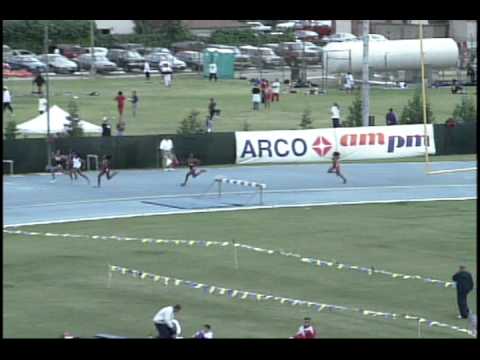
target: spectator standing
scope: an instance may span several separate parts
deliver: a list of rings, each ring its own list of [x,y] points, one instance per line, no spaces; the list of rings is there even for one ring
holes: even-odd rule
[[[354,85],[354,80],[353,76],[351,72],[348,72],[345,78],[345,89],[347,93],[353,93]]]
[[[470,311],[467,304],[467,296],[469,292],[473,289],[473,279],[471,274],[467,271],[465,266],[460,266],[459,271],[452,276],[452,280],[456,283],[457,298],[457,302],[460,315],[457,318],[468,319]]]
[[[119,91],[117,95],[114,99],[117,103],[117,107],[119,115],[119,121],[121,121],[123,120],[123,116],[126,98],[123,94],[122,91]]]
[[[266,81],[266,84],[264,92],[264,103],[265,109],[270,109],[270,105],[272,100],[272,89],[268,81]]]
[[[217,73],[218,69],[216,63],[215,64],[214,62],[209,64],[209,80],[210,82],[213,78],[214,79],[216,83],[217,79]]]
[[[340,127],[340,109],[338,104],[336,103],[334,103],[330,110],[331,114],[332,124],[334,129],[335,128]]]
[[[316,331],[314,327],[312,326],[311,322],[311,318],[305,316],[304,320],[304,324],[300,326],[298,331],[294,337],[292,338],[299,339],[312,339],[316,337]]]
[[[43,98],[39,98],[38,103],[38,110],[39,114],[42,114],[46,112],[47,105],[47,101],[46,99],[42,97]]]
[[[277,101],[277,102],[279,101],[280,87],[281,85],[278,79],[274,79],[276,80],[272,83],[272,102]]]
[[[206,119],[206,125],[207,133],[211,133],[213,130],[213,121],[210,116],[207,116]]]
[[[159,150],[160,148],[162,159],[162,167],[164,171],[170,171],[174,170],[173,166],[174,167],[177,161],[176,157],[173,151],[174,146],[173,145],[173,141],[169,138],[164,138],[160,143]]]
[[[160,69],[162,76],[163,74],[164,83],[165,87],[171,87],[172,83],[172,75],[173,71],[170,65],[167,61],[161,61],[160,64]]]
[[[396,114],[393,110],[393,108],[390,108],[388,113],[386,115],[386,124],[387,126],[392,125],[397,125],[398,123],[398,118]]]
[[[193,337],[193,338],[200,339],[212,339],[213,337],[213,333],[209,324],[205,324],[202,329],[201,329],[194,334]]]
[[[144,66],[144,72],[146,80],[149,81],[150,79],[150,65],[148,61],[145,61]]]
[[[213,120],[214,117],[217,111],[216,106],[217,105],[214,99],[215,98],[210,98],[210,100],[208,106],[208,112],[211,120]]]
[[[117,136],[123,136],[125,134],[126,124],[123,120],[119,120],[116,126],[117,132]]]
[[[11,102],[12,98],[9,90],[7,86],[4,86],[3,89],[3,111],[4,113],[7,108],[13,114],[14,111],[11,105]]]
[[[45,80],[42,76],[40,72],[38,72],[37,76],[36,76],[32,82],[32,83],[36,85],[38,90],[36,94],[43,95],[43,85],[45,84]]]
[[[107,137],[111,136],[111,125],[107,117],[104,117],[103,120],[101,127],[102,127],[102,137]]]
[[[178,304],[173,306],[168,306],[161,309],[154,315],[153,321],[158,333],[158,338],[170,339],[175,338],[176,334],[175,324],[172,322],[175,318],[175,314],[177,314],[181,309],[181,305]]]
[[[132,91],[132,96],[130,99],[130,100],[132,103],[132,114],[133,118],[136,118],[136,114],[137,114],[139,98],[136,91]]]
[[[252,95],[253,111],[257,111],[260,109],[261,97],[260,90],[258,87],[254,87],[252,90]]]

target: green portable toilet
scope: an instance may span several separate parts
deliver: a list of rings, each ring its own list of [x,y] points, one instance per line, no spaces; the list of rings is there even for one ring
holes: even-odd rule
[[[209,77],[209,65],[212,63],[216,63],[217,67],[217,75],[218,79],[234,79],[234,66],[235,58],[233,50],[226,49],[206,48],[203,53],[204,73],[204,77]]]

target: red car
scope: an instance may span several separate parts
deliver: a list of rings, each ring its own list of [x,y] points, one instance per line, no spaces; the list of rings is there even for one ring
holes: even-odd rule
[[[7,78],[12,77],[21,77],[23,78],[28,77],[32,77],[33,75],[30,71],[24,70],[11,70],[11,68],[9,64],[5,63],[3,63],[3,77]]]

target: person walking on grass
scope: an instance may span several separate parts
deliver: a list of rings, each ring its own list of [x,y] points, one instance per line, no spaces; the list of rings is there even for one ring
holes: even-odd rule
[[[37,76],[33,79],[32,84],[34,84],[36,85],[38,90],[37,93],[39,95],[43,95],[43,85],[45,84],[45,80],[42,76],[40,72],[38,72]]]
[[[176,337],[176,330],[175,325],[173,321],[175,319],[175,315],[181,310],[181,305],[177,304],[173,306],[168,306],[161,309],[157,312],[153,318],[154,325],[158,333],[158,337],[156,338],[163,339],[172,339]]]
[[[136,118],[136,116],[138,108],[139,98],[136,91],[134,91],[136,90],[132,91],[132,96],[130,99],[130,100],[132,104],[132,114],[133,118]]]
[[[11,105],[11,102],[12,98],[9,90],[7,86],[4,86],[3,89],[3,111],[4,113],[7,108],[9,110],[12,115],[14,111]]]
[[[167,61],[161,61],[160,64],[160,69],[162,76],[163,74],[164,83],[165,87],[169,88],[172,84],[172,75],[173,71],[170,65]]]
[[[457,303],[459,311],[458,318],[464,319],[468,319],[470,311],[468,307],[467,301],[467,297],[468,293],[472,290],[474,285],[472,275],[467,271],[465,266],[461,265],[459,268],[458,272],[453,275],[452,278],[456,285],[457,297]]]
[[[214,99],[215,98],[210,98],[210,100],[208,106],[208,111],[210,119],[211,120],[213,121],[213,119],[216,113],[217,109],[216,110],[216,105],[217,105]]]
[[[148,61],[145,61],[144,66],[144,72],[146,80],[149,81],[150,79],[150,65]]]
[[[119,121],[121,121],[123,120],[123,116],[126,98],[123,94],[122,90],[121,92],[120,90],[117,95],[114,99],[117,103],[117,108],[119,115]]]
[[[339,105],[335,102],[331,108],[330,110],[331,114],[332,124],[333,128],[341,127],[340,126],[340,110]]]
[[[252,95],[253,111],[258,111],[260,110],[261,96],[261,91],[259,87],[255,86],[252,90]]]
[[[279,101],[280,87],[281,86],[279,81],[280,80],[276,79],[275,80],[272,84],[272,102],[277,102]]]
[[[217,83],[217,73],[218,69],[216,63],[215,64],[214,62],[209,64],[209,80],[210,82],[213,78]]]

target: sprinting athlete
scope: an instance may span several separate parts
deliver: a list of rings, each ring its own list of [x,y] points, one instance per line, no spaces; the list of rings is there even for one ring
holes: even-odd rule
[[[67,157],[66,155],[62,155],[60,150],[58,148],[55,153],[52,153],[52,164],[51,166],[47,166],[47,171],[51,172],[52,180],[49,182],[53,183],[56,182],[56,178],[55,173],[58,171],[65,173],[67,173]],[[70,176],[71,178],[71,174],[69,174]]]
[[[197,167],[199,164],[199,160],[195,158],[194,159],[193,153],[190,153],[188,158],[187,159],[187,165],[189,168],[189,170],[186,175],[185,180],[182,184],[179,185],[184,186],[188,183],[187,182],[189,177],[191,176],[194,178],[207,171],[204,169],[198,169]]]
[[[342,178],[344,185],[347,181],[346,178],[341,174],[340,169],[340,153],[336,151],[333,153],[332,162],[332,168],[331,166],[328,170],[328,173],[336,173],[336,175]]]
[[[81,169],[83,162],[83,161],[77,153],[73,152],[72,155],[72,166],[71,171],[75,177],[75,179],[77,179],[77,175],[82,177],[87,180],[88,184],[90,184],[90,180],[87,176],[82,173]]]
[[[113,179],[112,178],[119,172],[115,172],[111,173],[111,155],[104,155],[103,159],[102,159],[100,172],[97,179],[97,187],[101,187],[101,177],[106,174],[107,180]]]

